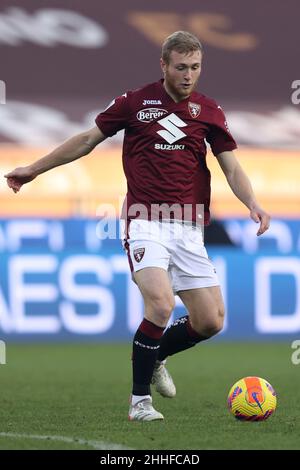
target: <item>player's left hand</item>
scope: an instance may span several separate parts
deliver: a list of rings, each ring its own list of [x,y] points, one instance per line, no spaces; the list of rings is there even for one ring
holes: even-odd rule
[[[268,229],[270,225],[270,221],[271,217],[263,210],[257,206],[253,208],[252,208],[250,212],[250,216],[256,223],[260,223],[260,226],[257,232],[257,236],[259,236],[263,234]]]

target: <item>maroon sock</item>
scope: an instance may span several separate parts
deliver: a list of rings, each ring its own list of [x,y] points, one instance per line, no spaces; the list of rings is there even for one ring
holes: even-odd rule
[[[199,335],[192,327],[189,320],[189,317],[186,315],[176,320],[165,332],[161,340],[158,356],[158,360],[163,361],[167,357],[175,354],[179,352],[190,348],[194,346],[198,343],[204,340],[208,339],[208,337]]]
[[[133,385],[132,394],[137,395],[151,395],[150,384],[160,345],[161,338],[163,334],[164,328],[158,326],[146,319],[144,319],[140,325],[134,337],[133,342],[132,364],[133,370]]]

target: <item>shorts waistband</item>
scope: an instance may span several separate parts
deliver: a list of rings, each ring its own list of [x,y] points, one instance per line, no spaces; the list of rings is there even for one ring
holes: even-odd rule
[[[198,224],[194,221],[190,221],[179,219],[158,219],[158,222],[163,223],[161,222],[166,222],[171,224],[178,223],[182,224],[183,225],[187,225],[195,227],[200,227],[200,224]]]

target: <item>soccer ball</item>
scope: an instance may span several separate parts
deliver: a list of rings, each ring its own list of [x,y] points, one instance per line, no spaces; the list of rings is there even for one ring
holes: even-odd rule
[[[257,377],[245,377],[235,383],[230,390],[227,401],[228,407],[231,413],[239,420],[252,421],[260,421],[268,419],[272,415],[276,408],[277,399],[276,398],[276,393],[272,386],[265,379]]]

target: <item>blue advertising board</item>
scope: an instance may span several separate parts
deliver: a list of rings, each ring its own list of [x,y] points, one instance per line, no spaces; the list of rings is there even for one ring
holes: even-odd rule
[[[41,219],[21,220],[1,220],[0,228],[0,339],[23,340],[66,340],[129,341],[143,317],[143,302],[136,285],[132,282],[126,254],[124,253],[119,239],[101,239],[96,236],[98,228],[95,220],[47,220]],[[227,312],[224,331],[217,337],[230,340],[294,338],[300,335],[300,267],[298,222],[285,222],[293,241],[288,252],[285,247],[283,252],[276,246],[266,246],[262,249],[258,246],[250,252],[241,247],[208,247],[209,255],[216,267],[220,279]],[[184,315],[186,310],[178,298],[173,318]],[[245,221],[234,221],[242,226]]]

